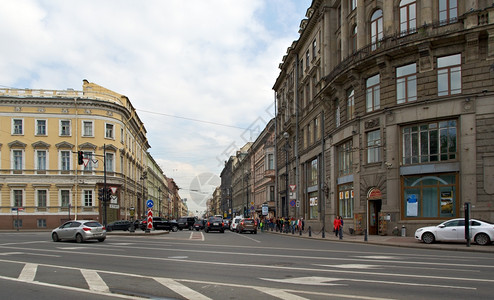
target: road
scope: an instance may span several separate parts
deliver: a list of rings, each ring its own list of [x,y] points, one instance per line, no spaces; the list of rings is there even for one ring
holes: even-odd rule
[[[133,236],[111,235],[103,243],[91,242],[80,244],[72,242],[52,242],[49,232],[0,232],[0,299],[58,299],[62,298],[81,299],[137,299],[141,298],[164,299],[468,299],[474,297],[481,299],[491,298],[494,293],[494,254],[484,253],[420,249],[305,239],[291,236],[265,233],[254,234],[218,233],[206,233],[188,230],[160,235]]]

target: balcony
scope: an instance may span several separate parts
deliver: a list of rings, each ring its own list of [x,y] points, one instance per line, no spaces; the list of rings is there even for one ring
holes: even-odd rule
[[[265,178],[275,178],[275,170],[273,169],[269,170],[265,170],[264,175]]]

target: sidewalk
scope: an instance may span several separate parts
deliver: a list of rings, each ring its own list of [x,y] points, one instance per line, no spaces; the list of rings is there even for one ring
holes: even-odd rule
[[[316,232],[312,231],[309,237],[309,231],[305,230],[301,235],[300,232],[294,232],[284,233],[268,230],[261,233],[277,234],[297,238],[301,238],[323,240],[338,242],[363,243],[367,244],[414,248],[429,249],[456,251],[462,251],[490,253],[494,254],[494,244],[483,246],[478,245],[472,242],[469,248],[465,243],[440,243],[426,244],[417,240],[413,237],[389,236],[373,235],[367,236],[367,242],[364,235],[353,235],[345,234],[341,240],[332,233],[326,232],[323,239],[321,230]]]

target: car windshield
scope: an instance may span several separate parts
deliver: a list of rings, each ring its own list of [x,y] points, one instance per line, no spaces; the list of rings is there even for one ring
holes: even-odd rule
[[[251,219],[245,219],[244,222],[244,224],[252,224],[253,222],[253,220]]]
[[[210,217],[210,222],[222,222],[222,219],[221,218],[213,217],[211,219]]]

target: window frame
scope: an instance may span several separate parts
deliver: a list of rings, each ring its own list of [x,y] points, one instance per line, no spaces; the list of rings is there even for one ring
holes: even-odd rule
[[[47,208],[48,204],[48,196],[49,194],[47,189],[36,189],[36,204],[37,208]],[[42,195],[40,194],[40,192],[44,192],[46,194]],[[45,199],[42,199],[43,198]]]
[[[352,150],[353,146],[353,142],[351,139],[342,143],[337,146],[338,158],[338,177],[346,176],[352,174],[353,174],[353,155]]]
[[[71,169],[71,151],[69,150],[60,150],[59,153],[60,161],[59,159],[60,165],[60,170],[63,171],[70,171]]]
[[[24,119],[22,118],[12,118],[12,129],[11,134],[14,135],[24,135]],[[19,124],[15,124],[19,122],[21,123]]]
[[[71,120],[65,119],[64,119],[59,121],[59,136],[68,137],[72,136],[71,129],[72,131]]]
[[[384,36],[383,25],[383,13],[382,9],[378,9],[372,14],[371,19],[370,30],[371,50],[373,51],[380,47],[380,42],[383,38]]]
[[[417,2],[414,0],[400,0],[399,11],[400,31],[400,35],[402,36],[410,34],[415,33],[417,28]],[[414,16],[411,16],[411,12],[413,12]]]
[[[12,149],[12,163],[11,167],[13,171],[20,171],[24,170],[24,165],[25,161],[24,156],[24,149]]]
[[[382,161],[382,155],[381,150],[382,140],[381,131],[382,130],[378,129],[376,130],[370,131],[366,133],[367,153],[367,163],[370,164],[374,163],[378,163]],[[376,136],[377,133],[377,138]]]
[[[48,134],[48,120],[46,119],[36,119],[35,122],[35,135],[38,136],[47,136]],[[40,126],[40,122],[44,122],[44,125]],[[43,128],[43,132],[40,132],[40,128]]]
[[[115,125],[112,123],[105,123],[105,138],[114,140],[115,138]],[[109,129],[107,128],[111,125],[110,134],[108,134]]]
[[[396,68],[396,96],[397,104],[402,104],[415,101],[417,100],[417,65],[415,62],[410,64],[404,65]],[[410,95],[411,93],[410,87],[414,88],[413,89],[414,95]],[[413,72],[410,71],[413,66]],[[400,95],[402,91],[403,97]],[[403,88],[399,87],[403,86]]]
[[[437,95],[441,97],[442,96],[449,96],[462,93],[462,79],[461,75],[462,71],[462,57],[461,53],[443,56],[437,58]],[[456,59],[459,58],[459,63],[454,64],[446,61],[450,59],[455,60]],[[447,89],[440,89],[440,85],[444,84],[445,82],[447,86]],[[443,77],[447,77],[446,81],[443,83]],[[452,89],[454,85],[456,88]]]
[[[94,121],[92,120],[82,120],[82,137],[94,137]]]
[[[352,87],[346,91],[347,101],[347,120],[351,120],[355,118],[355,92],[353,87]]]
[[[372,112],[377,110],[380,109],[380,74],[378,73],[366,79],[366,112]],[[373,82],[376,81],[376,83]]]
[[[452,7],[450,6],[451,2],[451,0],[439,0],[438,3],[438,15],[439,25],[441,26],[457,22],[458,20],[458,1],[454,0],[456,6]],[[441,6],[445,5],[445,7]],[[441,16],[443,13],[443,17]]]

